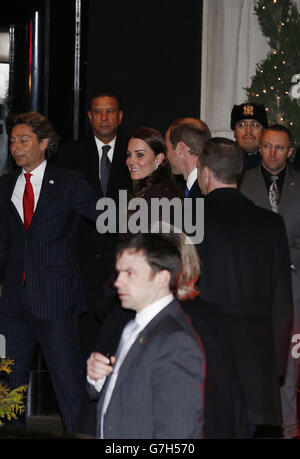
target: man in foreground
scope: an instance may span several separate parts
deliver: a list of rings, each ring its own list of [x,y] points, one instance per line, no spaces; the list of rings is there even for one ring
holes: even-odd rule
[[[100,438],[133,438],[137,439],[164,438],[201,438],[203,425],[203,387],[205,372],[204,356],[198,339],[172,293],[175,287],[181,268],[181,257],[177,248],[169,241],[156,234],[140,234],[128,241],[118,250],[116,266],[118,276],[115,283],[123,308],[136,311],[135,319],[125,326],[115,357],[108,358],[99,353],[92,353],[88,361],[87,368],[90,396],[99,398],[98,407],[98,422],[97,431]],[[124,348],[122,344],[124,335],[128,332]],[[130,335],[127,327],[133,327]]]

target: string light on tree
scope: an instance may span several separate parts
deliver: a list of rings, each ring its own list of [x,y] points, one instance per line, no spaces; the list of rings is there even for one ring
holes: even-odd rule
[[[290,0],[258,0],[254,9],[256,15],[264,36],[267,38],[270,49],[264,61],[261,61],[257,64],[256,71],[251,80],[251,86],[245,89],[247,98],[244,102],[251,101],[254,97],[256,102],[264,104],[268,112],[269,123],[282,123],[290,129],[298,147],[300,147],[300,15],[294,1]]]

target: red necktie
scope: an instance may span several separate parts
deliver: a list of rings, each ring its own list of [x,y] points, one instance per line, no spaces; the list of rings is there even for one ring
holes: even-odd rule
[[[26,183],[23,196],[23,203],[24,221],[24,225],[27,231],[29,227],[33,216],[34,210],[34,196],[33,189],[32,185],[30,181],[31,174],[29,173],[25,173]]]

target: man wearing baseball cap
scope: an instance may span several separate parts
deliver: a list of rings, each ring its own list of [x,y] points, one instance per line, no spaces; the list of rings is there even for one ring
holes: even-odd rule
[[[251,169],[259,165],[261,161],[261,158],[259,146],[264,129],[268,127],[267,114],[265,106],[249,102],[238,105],[234,105],[231,114],[231,128],[234,132],[234,136],[238,145],[242,148],[244,155],[244,170]]]

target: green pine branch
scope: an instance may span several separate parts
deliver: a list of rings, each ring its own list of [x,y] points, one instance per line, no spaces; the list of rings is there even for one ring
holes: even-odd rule
[[[20,414],[24,413],[25,409],[24,404],[24,396],[26,391],[28,387],[27,385],[23,385],[12,390],[5,386],[0,383],[0,425],[2,424],[1,419],[6,419],[8,420],[17,419]],[[9,359],[1,359],[0,364],[0,370],[8,374],[12,372],[11,367],[14,363],[14,361]]]
[[[294,76],[300,73],[300,16],[296,5],[291,0],[259,0],[254,10],[256,14],[264,36],[268,38],[268,43],[271,49],[268,53],[265,60],[258,62],[256,69],[256,73],[251,77],[251,86],[245,89],[247,100],[263,104],[266,108],[268,112],[268,119],[270,124],[277,123],[282,124],[289,128],[295,141],[295,147],[300,146],[300,99],[292,97],[294,84],[298,82],[293,80]]]

